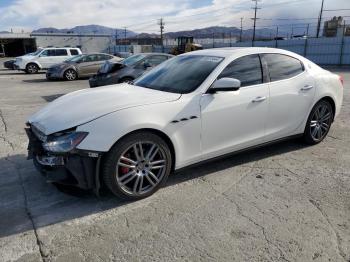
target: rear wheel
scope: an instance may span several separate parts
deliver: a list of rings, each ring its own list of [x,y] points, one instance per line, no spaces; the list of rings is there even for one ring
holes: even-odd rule
[[[321,142],[325,138],[329,131],[334,118],[334,114],[333,109],[330,103],[326,100],[322,100],[316,104],[313,108],[310,114],[305,128],[304,135],[304,139],[306,143],[311,144],[316,144]]]
[[[118,197],[128,200],[137,200],[151,195],[159,189],[166,181],[171,169],[172,161],[171,154],[168,146],[161,137],[149,132],[140,132],[128,136],[124,138],[115,145],[112,148],[106,157],[102,171],[103,179],[108,188]]]
[[[72,69],[69,69],[65,71],[64,74],[64,78],[69,81],[72,81],[77,79],[77,73],[76,71]]]
[[[26,68],[25,72],[29,74],[34,74],[38,72],[39,70],[39,69],[38,65],[37,65],[33,63],[29,63],[26,67]]]

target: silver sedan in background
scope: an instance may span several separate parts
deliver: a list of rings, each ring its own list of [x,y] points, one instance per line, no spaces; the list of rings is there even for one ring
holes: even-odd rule
[[[121,61],[122,58],[107,54],[101,53],[95,53],[91,54],[84,54],[75,56],[61,63],[52,66],[47,70],[46,77],[48,80],[55,79],[64,79],[70,81],[75,80],[79,78],[92,76],[97,73],[99,69],[106,61],[117,62]]]

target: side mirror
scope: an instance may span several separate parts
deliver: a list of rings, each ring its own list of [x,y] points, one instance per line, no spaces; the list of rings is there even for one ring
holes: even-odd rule
[[[149,62],[144,62],[143,65],[146,70],[148,68],[152,66],[151,65]]]
[[[234,91],[239,90],[240,86],[241,88],[241,84],[240,80],[233,78],[222,78],[215,81],[212,86],[208,91],[210,93],[215,93],[219,91]]]

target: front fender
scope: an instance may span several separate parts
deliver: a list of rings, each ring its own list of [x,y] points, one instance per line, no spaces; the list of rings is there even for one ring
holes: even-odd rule
[[[26,61],[24,67],[25,69],[27,65],[31,63],[34,64],[36,64],[41,70],[43,68],[41,64],[37,61]]]
[[[106,115],[95,120],[77,127],[77,131],[82,131],[90,133],[78,146],[78,149],[103,152],[108,152],[113,145],[122,137],[134,131],[142,129],[151,129],[159,131],[166,135],[172,143],[175,150],[175,157],[176,159],[175,168],[179,168],[197,160],[200,156],[200,124],[199,103],[187,103],[182,99],[176,101],[136,107],[122,110]],[[172,123],[173,120],[181,119],[185,117],[189,117],[194,115],[198,117],[187,121]]]

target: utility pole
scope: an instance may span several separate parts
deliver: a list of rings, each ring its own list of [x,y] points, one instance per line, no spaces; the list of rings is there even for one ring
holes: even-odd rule
[[[160,18],[159,22],[158,23],[160,27],[160,33],[161,41],[162,51],[164,54],[164,49],[163,36],[164,26],[165,24],[163,18]]]
[[[257,10],[260,9],[262,9],[258,7],[258,2],[261,0],[253,0],[251,1],[255,2],[255,6],[251,9],[254,9],[254,18],[250,18],[254,21],[253,30],[253,37],[252,41],[254,42],[255,40],[256,24],[256,20],[260,18],[257,18]]]
[[[241,20],[240,33],[240,42],[242,42],[242,38],[243,26],[243,17],[241,17],[240,20]]]
[[[322,0],[321,7],[321,8],[318,19],[317,30],[316,37],[318,38],[319,36],[321,25],[323,10],[324,4],[324,0]]]
[[[124,27],[124,41],[126,45],[127,33],[127,27]]]

